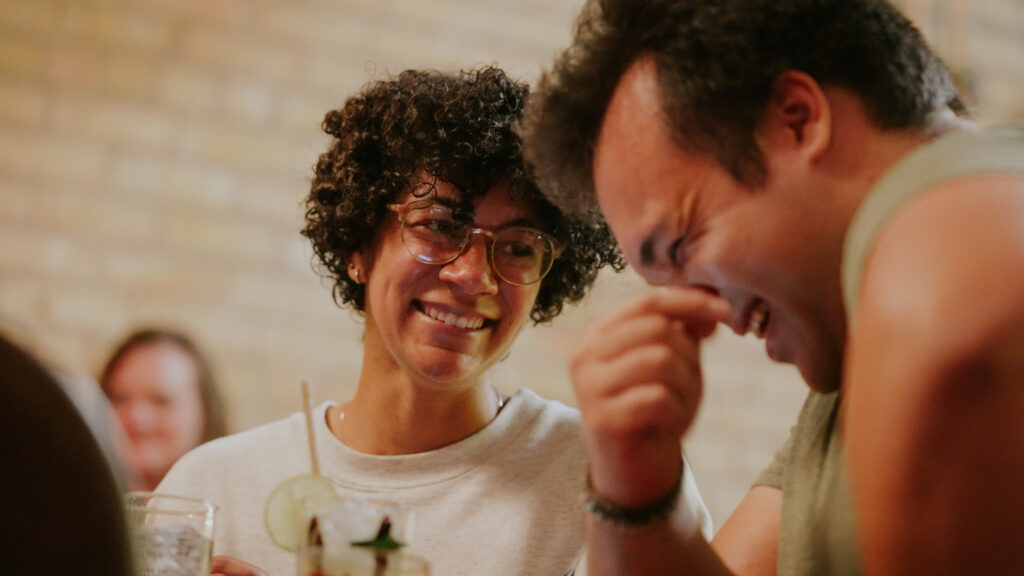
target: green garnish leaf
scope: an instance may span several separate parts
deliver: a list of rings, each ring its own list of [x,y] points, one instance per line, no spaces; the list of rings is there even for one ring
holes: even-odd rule
[[[371,540],[351,542],[351,546],[366,547],[378,550],[396,550],[405,545],[391,537],[390,532],[392,525],[389,517],[385,516],[382,521],[381,525],[375,538]]]

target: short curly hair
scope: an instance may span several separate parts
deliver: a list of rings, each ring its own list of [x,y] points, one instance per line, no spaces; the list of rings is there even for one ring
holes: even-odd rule
[[[332,295],[338,306],[350,305],[359,312],[365,311],[365,286],[350,280],[345,267],[353,253],[368,246],[389,213],[387,205],[424,174],[452,184],[461,192],[460,209],[472,212],[472,200],[483,196],[497,183],[509,182],[516,197],[532,203],[545,230],[567,245],[543,281],[529,317],[536,323],[547,322],[559,314],[566,302],[580,301],[606,264],[619,271],[626,265],[614,238],[602,220],[592,215],[567,215],[545,199],[527,173],[522,159],[522,143],[514,128],[521,117],[529,91],[527,84],[510,79],[501,69],[489,66],[453,74],[427,70],[407,70],[395,76],[372,82],[346,101],[343,108],[327,112],[321,128],[334,139],[316,164],[310,192],[305,201],[306,219],[302,234],[311,240],[318,272],[333,282]]]
[[[622,76],[635,62],[647,58],[655,64],[667,124],[681,149],[711,156],[737,180],[747,185],[763,185],[767,166],[754,136],[777,77],[786,70],[804,71],[821,84],[844,88],[859,98],[877,127],[886,130],[925,129],[936,111],[948,108],[964,116],[967,112],[944,65],[929,48],[918,30],[887,0],[588,0],[578,18],[574,41],[542,76],[523,120],[526,156],[542,189],[566,209],[595,209],[592,168],[594,153],[604,115]]]

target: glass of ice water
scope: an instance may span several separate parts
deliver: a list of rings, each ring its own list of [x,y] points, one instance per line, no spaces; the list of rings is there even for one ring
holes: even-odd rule
[[[131,492],[126,495],[126,505],[129,529],[132,541],[135,572],[138,576],[208,576],[213,545],[214,524],[217,507],[207,500],[180,496],[147,492]]]

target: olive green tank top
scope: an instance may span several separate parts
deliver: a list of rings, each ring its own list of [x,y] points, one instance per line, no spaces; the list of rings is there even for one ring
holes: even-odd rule
[[[773,463],[762,472],[755,484],[780,488],[783,492],[777,571],[778,575],[858,575],[862,573],[858,548],[852,497],[845,468],[843,443],[839,426],[839,393],[823,394],[810,392],[786,443],[776,454]],[[859,207],[846,236],[842,266],[842,281],[847,317],[852,320],[861,283],[862,270],[879,232],[891,216],[908,201],[934,185],[963,176],[990,173],[1024,172],[1024,131],[1005,130],[993,131],[971,130],[943,136],[915,150],[885,173]]]
[[[937,139],[915,150],[884,174],[858,208],[846,235],[842,268],[843,295],[848,318],[852,319],[862,279],[862,270],[879,232],[891,216],[909,200],[939,183],[970,175],[1009,173],[1024,173],[1024,130],[972,130],[953,133]]]

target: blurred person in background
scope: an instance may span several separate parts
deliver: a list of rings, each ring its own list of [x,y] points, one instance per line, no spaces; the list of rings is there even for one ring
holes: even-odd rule
[[[325,275],[332,281],[335,303],[356,310],[365,320],[363,363],[354,397],[321,403],[312,410],[320,470],[342,496],[401,501],[416,511],[416,534],[409,548],[429,561],[436,575],[501,574],[507,576],[563,575],[573,569],[584,540],[582,505],[577,492],[584,465],[577,410],[542,398],[524,386],[508,397],[491,384],[491,370],[504,359],[527,322],[548,323],[568,304],[582,299],[604,265],[622,266],[614,238],[598,220],[569,218],[543,198],[523,168],[520,141],[513,130],[528,96],[528,88],[492,66],[456,74],[412,70],[372,83],[324,118],[323,128],[333,139],[318,161],[306,205],[305,230]],[[208,498],[220,505],[215,543],[214,574],[287,574],[295,571],[295,556],[275,545],[264,526],[264,505],[270,493],[289,478],[311,472],[305,422],[301,414],[207,444],[179,460],[159,490]],[[688,501],[708,518],[694,484],[688,484]]]
[[[135,475],[137,484],[129,488],[153,490],[178,458],[198,445],[227,434],[224,404],[216,385],[210,363],[191,339],[182,333],[170,329],[152,328],[133,332],[116,347],[101,372],[100,386],[109,399],[128,438],[126,466]]]
[[[0,556],[0,574],[128,576],[130,572],[127,531],[115,474],[86,418],[50,369],[0,334],[0,434],[4,439],[0,451],[4,469],[0,476],[0,491],[3,495],[3,552]]]
[[[59,337],[59,328],[48,323],[46,315],[34,315],[24,318],[15,318],[0,312],[0,334],[43,366],[62,388],[85,421],[106,458],[117,483],[122,490],[137,486],[133,470],[127,467],[128,439],[107,397],[100,388],[94,376],[88,369],[72,359],[74,355],[69,353],[66,340]]]

